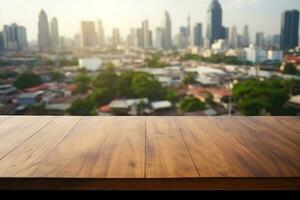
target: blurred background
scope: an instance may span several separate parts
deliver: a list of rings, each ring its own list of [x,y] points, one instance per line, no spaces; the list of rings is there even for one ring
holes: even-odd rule
[[[277,0],[275,5],[271,0],[124,0],[78,0],[26,1],[20,0],[0,1],[0,115],[27,115],[134,116],[152,115],[157,116],[221,116],[225,115],[248,116],[300,116],[300,85],[299,0]]]

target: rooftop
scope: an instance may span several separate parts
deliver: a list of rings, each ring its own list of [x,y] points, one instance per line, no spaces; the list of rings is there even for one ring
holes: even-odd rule
[[[0,116],[0,188],[21,189],[250,189],[300,189],[300,117],[295,117],[131,117],[79,117],[25,116]]]

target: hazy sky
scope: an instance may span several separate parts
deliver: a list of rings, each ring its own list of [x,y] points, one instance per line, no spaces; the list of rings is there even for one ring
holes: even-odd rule
[[[80,30],[80,20],[93,20],[102,19],[106,30],[106,35],[111,35],[111,29],[117,27],[121,29],[122,36],[128,33],[129,28],[135,28],[141,25],[142,20],[147,19],[150,21],[150,28],[153,29],[161,24],[164,10],[169,10],[173,24],[173,34],[178,32],[179,26],[185,25],[188,13],[191,14],[192,23],[201,22],[206,26],[206,14],[208,6],[211,0],[0,0],[0,26],[15,22],[26,27],[29,40],[36,40],[37,36],[37,24],[39,11],[43,8],[48,15],[48,18],[57,17],[59,22],[60,35],[71,37]],[[240,33],[244,24],[248,24],[253,38],[254,32],[263,31],[268,34],[279,33],[280,27],[280,17],[283,10],[290,9],[300,9],[300,0],[219,0],[223,8],[223,24],[228,27],[236,24]]]

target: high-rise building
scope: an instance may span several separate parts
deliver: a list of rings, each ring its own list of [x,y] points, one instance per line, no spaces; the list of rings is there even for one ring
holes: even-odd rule
[[[163,39],[164,29],[160,27],[157,27],[155,33],[155,38],[154,47],[159,50],[163,49]]]
[[[229,40],[230,40],[230,47],[235,49],[238,48],[238,36],[237,27],[235,26],[234,25],[231,29]]]
[[[15,23],[11,25],[4,25],[3,30],[3,45],[4,49],[9,50],[22,50],[26,49],[28,45],[27,43],[27,39],[26,28],[22,26],[19,26]]]
[[[81,35],[78,33],[74,35],[73,44],[74,47],[79,48],[81,45]]]
[[[193,36],[193,45],[198,47],[202,47],[203,45],[202,27],[202,24],[201,23],[197,23],[194,27]]]
[[[144,43],[143,40],[143,32],[141,28],[140,28],[138,29],[137,30],[137,46],[141,48],[143,48]]]
[[[292,49],[298,46],[299,36],[299,11],[297,10],[287,10],[289,11],[285,11],[282,15],[281,22],[281,38],[280,45],[281,49],[285,50]]]
[[[249,29],[248,25],[245,25],[243,31],[243,47],[249,47],[250,43],[250,36]]]
[[[164,14],[165,15],[164,18],[165,16],[163,23],[164,32],[163,35],[163,48],[166,49],[171,49],[173,45],[172,44],[172,24],[170,16],[168,12],[166,10]]]
[[[279,48],[280,46],[280,35],[278,34],[276,34],[272,36],[272,44],[271,42],[272,46]]]
[[[143,44],[143,48],[150,48],[151,46],[151,41],[152,41],[151,37],[151,33],[149,29],[149,24],[148,20],[144,20],[146,21],[143,21],[142,26]]]
[[[244,39],[242,34],[238,34],[238,47],[243,47],[244,45]]]
[[[185,48],[190,45],[190,34],[188,30],[190,28],[186,27],[182,26],[184,27],[180,27],[179,33],[180,37],[179,35],[181,42],[181,47],[184,48]]]
[[[222,9],[220,3],[219,4],[218,0],[213,0],[210,5],[208,11],[208,15],[207,34],[207,38],[211,40],[210,41],[211,44],[215,42],[216,40],[221,39],[225,39],[226,37],[226,31],[222,24]]]
[[[0,32],[0,50],[4,49],[4,43],[3,36],[3,32]]]
[[[112,38],[112,43],[113,47],[116,47],[121,44],[121,38],[120,34],[119,29],[115,28],[113,29]]]
[[[38,31],[38,45],[40,50],[49,50],[52,46],[50,34],[49,27],[48,19],[47,15],[44,10],[41,10],[39,14]]]
[[[95,22],[91,21],[82,21],[81,24],[81,43],[82,47],[95,47],[97,43],[97,37],[95,27]]]
[[[185,45],[188,46],[192,44],[192,32],[191,28],[192,30],[191,23],[191,18],[189,14],[187,20],[187,25],[186,29],[187,33],[185,37],[186,37],[187,44]]]
[[[50,25],[51,24],[50,30],[52,43],[52,44],[54,47],[58,47],[59,45],[59,33],[58,22],[57,18],[53,17],[55,18],[52,18]]]
[[[104,27],[102,21],[103,20],[98,20],[97,25],[97,33],[98,45],[101,47],[105,45],[105,32]]]
[[[255,34],[257,35],[256,36],[255,43],[256,47],[260,48],[264,48],[265,46],[265,37],[263,32],[259,32]]]
[[[180,31],[179,29],[180,34],[187,38],[188,38],[190,33],[189,32],[187,27],[180,27]]]
[[[130,46],[135,46],[139,45],[137,43],[137,30],[133,28],[129,30],[131,31],[130,32],[128,36],[127,37],[127,44]]]

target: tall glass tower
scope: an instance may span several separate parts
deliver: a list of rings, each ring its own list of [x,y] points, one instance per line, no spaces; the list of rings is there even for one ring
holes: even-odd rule
[[[49,28],[48,18],[44,10],[41,10],[40,15],[39,13],[38,31],[38,41],[39,49],[42,50],[49,50],[51,47],[51,40]]]
[[[281,25],[281,32],[280,45],[281,49],[285,50],[292,49],[298,46],[299,36],[299,11],[297,10],[288,10],[282,14]]]
[[[221,39],[225,39],[226,33],[225,29],[222,25],[222,9],[220,3],[219,4],[218,0],[213,0],[210,5],[208,11],[208,16],[207,33],[207,37],[210,41],[211,45],[216,40]]]
[[[165,17],[163,23],[164,32],[163,37],[163,48],[166,49],[171,49],[172,47],[172,24],[170,16],[168,12],[166,10],[165,13]]]

